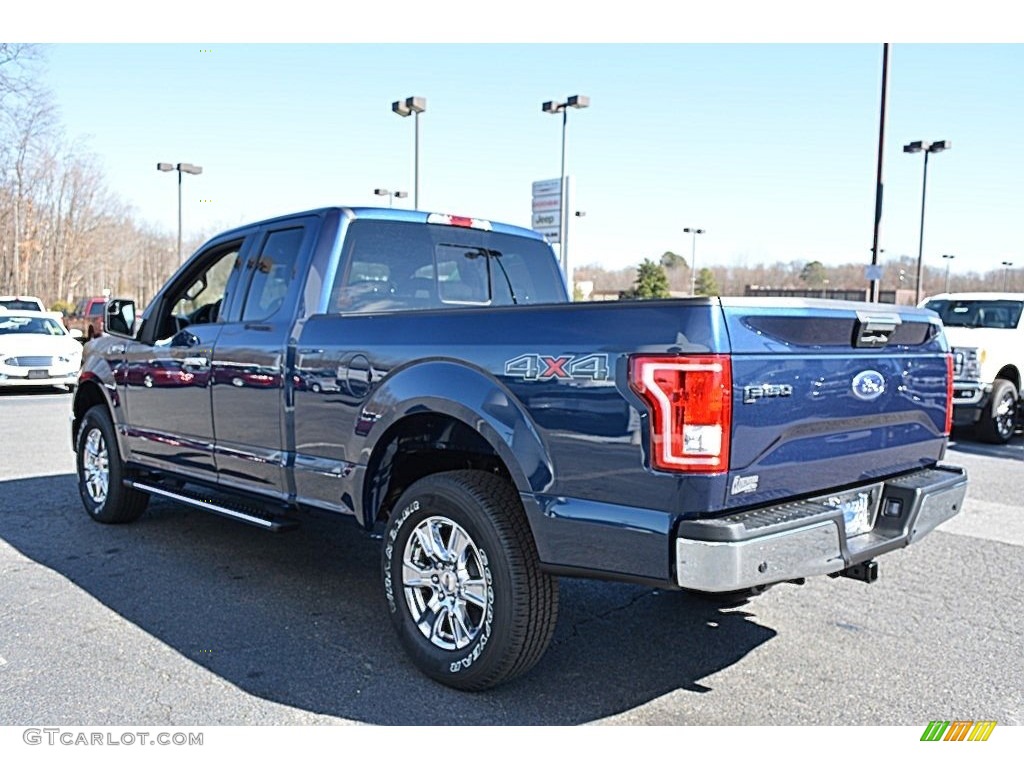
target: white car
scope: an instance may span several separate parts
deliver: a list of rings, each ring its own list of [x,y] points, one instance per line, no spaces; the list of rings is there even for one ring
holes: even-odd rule
[[[16,386],[63,386],[73,390],[76,384],[81,364],[82,346],[67,330],[62,323],[60,313],[51,312],[11,310],[0,308],[0,388]]]
[[[39,298],[31,296],[0,296],[0,310],[30,310],[44,312],[47,310]]]

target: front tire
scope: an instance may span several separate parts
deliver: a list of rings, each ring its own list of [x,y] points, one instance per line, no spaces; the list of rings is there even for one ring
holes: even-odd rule
[[[1004,444],[1010,441],[1014,434],[1016,426],[1018,391],[1012,382],[1004,379],[995,379],[988,409],[982,415],[977,425],[977,435],[983,441],[996,444]]]
[[[455,689],[480,691],[524,674],[538,662],[548,646],[557,620],[558,592],[555,578],[541,571],[535,545],[518,495],[506,480],[482,471],[453,471],[428,476],[410,485],[395,505],[386,529],[382,564],[385,593],[392,622],[406,651],[423,674]]]
[[[142,514],[148,503],[149,495],[122,485],[127,473],[120,457],[113,424],[105,405],[96,405],[87,411],[83,418],[76,443],[76,460],[79,492],[86,510],[91,518],[101,523],[116,524],[132,522]]]

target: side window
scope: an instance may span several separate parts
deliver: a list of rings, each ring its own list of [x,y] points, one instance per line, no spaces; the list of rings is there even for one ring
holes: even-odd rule
[[[273,318],[283,307],[286,295],[295,275],[298,258],[305,231],[301,226],[269,233],[260,251],[249,260],[247,267],[252,273],[241,318],[243,322],[263,321]]]
[[[227,285],[232,274],[239,266],[238,257],[243,242],[236,242],[213,250],[203,261],[207,267],[173,294],[158,322],[156,337],[164,339],[171,337],[186,327],[218,322],[226,294]]]

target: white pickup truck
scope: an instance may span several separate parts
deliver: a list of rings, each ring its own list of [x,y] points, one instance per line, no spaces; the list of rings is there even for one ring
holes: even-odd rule
[[[1024,293],[947,293],[928,298],[921,305],[938,313],[945,327],[945,332],[954,354],[954,426],[973,426],[977,438],[990,443],[1006,443],[1013,437],[1020,411],[1021,373],[1024,369]]]

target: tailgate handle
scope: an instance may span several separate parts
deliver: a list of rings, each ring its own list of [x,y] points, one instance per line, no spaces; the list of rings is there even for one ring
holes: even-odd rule
[[[880,348],[886,346],[899,325],[902,321],[900,315],[893,313],[875,313],[858,311],[851,345],[856,348]]]

